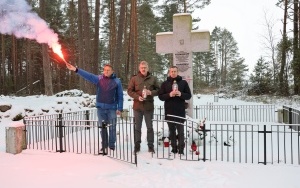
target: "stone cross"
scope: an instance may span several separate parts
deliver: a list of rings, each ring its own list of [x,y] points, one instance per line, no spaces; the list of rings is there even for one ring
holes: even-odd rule
[[[179,75],[183,77],[188,83],[192,93],[193,93],[193,77],[192,56],[192,52],[208,52],[210,49],[210,34],[208,30],[192,30],[192,18],[190,13],[185,13],[173,14],[173,32],[164,32],[156,34],[156,53],[173,53],[173,65],[177,66],[179,71]],[[187,111],[188,115],[193,118],[193,97],[188,101],[188,107]]]

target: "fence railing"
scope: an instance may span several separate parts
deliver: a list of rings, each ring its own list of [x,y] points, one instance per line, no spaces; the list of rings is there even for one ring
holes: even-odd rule
[[[275,105],[217,105],[210,103],[206,105],[195,105],[193,109],[193,113],[194,119],[201,119],[205,118],[209,121],[236,122],[277,122],[276,110]],[[154,107],[154,114],[161,119],[161,117],[165,116],[164,111],[164,107],[156,105]],[[129,116],[133,116],[132,105],[129,108]]]
[[[300,124],[300,110],[287,106],[283,106],[282,110],[283,122],[283,123],[290,124]],[[299,127],[291,125],[291,128],[295,130],[299,129]]]
[[[99,124],[95,115],[96,113],[96,109],[91,109],[91,110],[68,113],[63,113],[50,115],[30,117],[24,118],[26,137],[27,149],[32,149],[49,150],[59,152],[66,152],[90,154],[98,155],[101,154],[120,160],[135,164],[137,164],[137,159],[133,152],[134,134],[134,122],[132,117],[120,117],[116,119],[116,141],[114,150],[106,149],[105,147],[105,152],[101,151],[102,147],[101,132],[109,128],[109,126],[104,126]]]
[[[212,124],[214,123],[206,125],[208,141],[207,139],[208,148],[207,152],[210,156],[204,156],[204,159],[248,163],[261,163],[265,164],[269,163],[274,164],[274,163],[295,164],[300,165],[300,151],[299,132],[289,128],[290,125],[276,124],[263,125],[261,124],[257,125],[253,124]],[[292,125],[298,127],[300,126],[300,125]]]
[[[201,128],[199,123],[192,119],[187,118],[183,124],[185,132],[185,146],[184,155],[175,155],[171,153],[170,140],[168,143],[164,143],[169,134],[168,129],[168,123],[162,114],[155,114],[153,121],[155,136],[155,156],[160,159],[173,159],[178,156],[181,160],[201,161],[226,161],[244,163],[255,163],[272,164],[276,163],[293,164],[300,164],[300,133],[299,124],[253,123],[236,123],[207,121]],[[97,155],[101,154],[101,126],[99,126],[96,115],[96,108],[91,110],[42,116],[28,117],[25,118],[27,149],[33,149],[50,150],[58,152],[63,152],[84,153]],[[106,156],[134,164],[137,164],[137,155],[133,154],[134,144],[134,118],[129,116],[117,118],[117,133],[116,150],[109,150]],[[192,143],[196,143],[196,148],[192,147]]]

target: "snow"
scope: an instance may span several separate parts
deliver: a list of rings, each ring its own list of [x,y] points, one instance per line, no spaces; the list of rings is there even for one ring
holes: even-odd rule
[[[5,127],[16,125],[22,121],[13,122],[10,120],[18,114],[38,115],[60,111],[77,111],[90,107],[95,97],[84,94],[72,97],[64,95],[47,97],[48,96],[36,96],[22,97],[0,96],[0,104],[12,105],[12,109],[6,112],[0,112],[0,186],[5,188],[26,187],[33,188],[41,187],[45,188],[60,187],[70,187],[74,188],[89,187],[172,187],[232,188],[269,187],[275,188],[280,187],[293,188],[299,187],[298,177],[300,173],[300,166],[296,165],[272,164],[264,165],[260,164],[223,162],[219,161],[182,161],[178,157],[173,160],[161,159],[152,158],[143,145],[140,152],[137,166],[132,164],[112,159],[105,156],[86,154],[60,153],[45,151],[31,150],[27,149],[16,155],[5,153]],[[198,95],[194,95],[194,104],[203,104],[214,103],[214,95],[201,95],[198,100]],[[254,102],[250,103],[236,99],[231,99],[219,98],[217,104],[257,104]],[[127,109],[132,104],[125,92],[125,98],[124,105]],[[155,102],[156,106],[164,104],[156,98]],[[30,111],[24,112],[24,109],[30,109]],[[145,124],[142,129],[145,130]]]

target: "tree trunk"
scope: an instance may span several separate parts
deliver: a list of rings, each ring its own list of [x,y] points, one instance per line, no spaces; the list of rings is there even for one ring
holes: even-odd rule
[[[70,31],[69,35],[71,39],[70,44],[71,51],[70,52],[70,57],[72,57],[68,60],[73,64],[75,64],[76,61],[78,66],[82,65],[81,46],[82,46],[81,31],[81,25],[79,25],[76,27],[77,26],[76,21],[79,23],[79,16],[77,20],[77,16],[76,11],[76,6],[73,0],[69,2],[70,16],[69,14],[70,26]],[[77,76],[77,75],[70,72],[67,73],[68,77],[68,88],[74,88],[74,85],[78,86],[79,84],[79,89],[81,89],[82,88],[80,84],[80,83],[84,81]],[[77,41],[77,37],[76,33],[79,35],[78,39]],[[77,53],[79,50],[79,56],[78,53]]]
[[[284,2],[284,10],[283,27],[283,34],[282,44],[281,65],[279,75],[279,90],[281,95],[288,95],[288,86],[286,82],[285,84],[285,75],[284,77],[286,62],[287,44],[287,35],[286,31],[287,21],[287,11],[288,1],[286,0]]]
[[[123,46],[123,36],[124,32],[125,14],[126,0],[121,0],[121,4],[119,17],[118,26],[117,38],[115,51],[115,55],[114,64],[115,64],[114,69],[118,77],[119,76],[120,78],[121,74],[122,73],[120,73],[123,66],[121,64],[121,57]]]
[[[94,74],[97,74],[99,70],[99,36],[100,18],[100,0],[96,0],[95,5],[95,26],[94,43],[94,53],[93,55],[94,59],[92,63],[93,63],[93,70]]]
[[[90,20],[89,13],[88,4],[87,0],[82,0],[82,22],[83,28],[82,26],[83,48],[83,60],[84,64],[83,67],[86,71],[91,72],[93,72],[92,69],[93,52],[91,44],[90,24]],[[90,94],[95,92],[94,88],[95,89],[92,84],[84,84],[84,91]]]
[[[110,55],[110,63],[114,68],[115,64],[114,60],[115,58],[115,52],[116,38],[116,33],[115,12],[115,1],[113,0],[111,0],[109,5],[110,13],[109,17],[110,21],[109,27],[110,29],[109,45]]]
[[[298,5],[299,1],[298,0],[294,0],[294,16],[293,33],[294,37],[293,42],[293,54],[294,52],[293,60],[292,69],[293,67],[294,83],[294,95],[298,95],[299,94],[300,70],[300,65],[299,43],[299,29],[298,31],[299,25],[299,17],[298,19],[299,13],[299,9]]]
[[[46,44],[42,44],[42,50],[43,64],[44,82],[45,91],[45,95],[49,96],[53,95],[52,77],[50,64],[50,60],[48,50],[48,45]]]
[[[16,48],[17,50],[17,42],[15,36],[12,35],[12,52],[11,50],[12,56],[11,55],[12,59],[12,64],[13,76],[12,80],[13,78],[13,92],[15,93],[17,91],[18,85],[18,69],[17,60],[17,56],[16,52],[17,54]]]
[[[131,3],[131,24],[130,31],[131,39],[130,43],[131,43],[130,47],[131,47],[130,51],[130,55],[131,73],[132,75],[136,73],[138,69],[138,42],[137,25],[137,5],[135,0],[132,0]]]
[[[34,68],[33,63],[31,56],[31,42],[28,38],[26,41],[27,46],[26,44],[26,48],[26,75],[27,85],[29,85],[28,92],[29,95],[33,95],[33,66]]]
[[[5,53],[5,39],[4,35],[1,34],[1,54],[0,71],[0,92],[1,94],[5,94],[4,91],[6,90],[5,87],[5,61],[6,63],[5,58],[6,54]]]
[[[52,75],[52,73],[50,65],[50,59],[48,51],[48,47],[47,44],[42,44],[42,49],[43,65],[44,83],[44,85],[45,95],[49,96],[53,95]],[[40,15],[42,18],[45,17],[46,11],[45,13],[46,5],[45,0],[40,0]]]
[[[79,51],[79,57],[78,64],[79,68],[85,68],[83,67],[84,51],[84,46],[83,31],[83,27],[82,22],[83,24],[82,15],[82,5],[83,1],[78,1],[78,39],[79,47],[78,45]],[[84,90],[84,83],[85,83],[83,79],[79,79],[79,88],[80,90]]]

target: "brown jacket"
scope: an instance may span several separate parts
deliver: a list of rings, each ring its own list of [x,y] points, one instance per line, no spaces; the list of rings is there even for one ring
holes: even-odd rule
[[[147,76],[142,75],[140,72],[138,74],[133,76],[130,80],[127,91],[128,95],[134,99],[133,108],[135,110],[142,110],[140,111],[149,110],[153,110],[154,108],[154,101],[153,97],[158,95],[159,87],[159,85],[157,79],[148,72]],[[142,96],[142,91],[144,87],[145,85],[147,89],[151,91],[151,95],[147,96],[146,100],[142,101],[138,101],[139,96]]]

